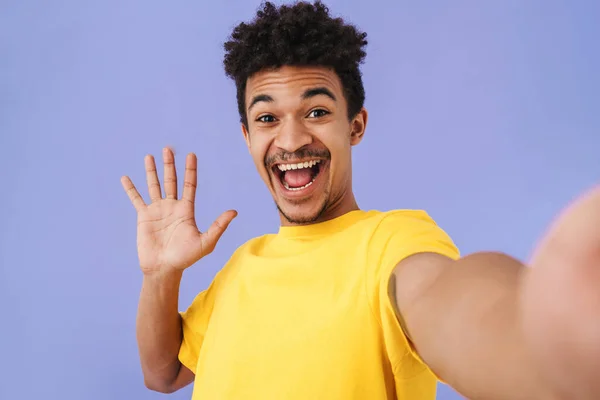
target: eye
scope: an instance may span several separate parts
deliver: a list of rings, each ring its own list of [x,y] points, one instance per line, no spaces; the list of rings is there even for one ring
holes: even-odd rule
[[[258,117],[256,121],[266,123],[270,123],[275,122],[275,117],[271,115],[264,115],[262,116]]]
[[[316,110],[312,110],[308,115],[309,118],[320,118],[324,116],[329,114],[329,112],[325,110],[321,109],[314,109]]]

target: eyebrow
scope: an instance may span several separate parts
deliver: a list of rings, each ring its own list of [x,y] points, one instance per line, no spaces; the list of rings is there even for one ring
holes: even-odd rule
[[[327,96],[328,97],[334,101],[338,101],[337,100],[335,96],[328,88],[324,87],[316,87],[318,88],[308,89],[308,90],[304,92],[302,96],[303,100],[309,99],[316,96],[323,95]]]
[[[263,94],[255,96],[254,96],[248,108],[248,111],[250,111],[254,105],[255,105],[260,102],[268,102],[266,103],[274,102],[274,99],[270,96],[268,95]]]
[[[336,97],[330,90],[325,87],[316,87],[318,88],[307,89],[302,95],[302,99],[305,100],[321,95],[327,96],[334,101],[337,101]],[[270,103],[274,102],[274,98],[269,95],[261,94],[253,97],[247,110],[250,111],[254,105],[261,102],[265,102]]]

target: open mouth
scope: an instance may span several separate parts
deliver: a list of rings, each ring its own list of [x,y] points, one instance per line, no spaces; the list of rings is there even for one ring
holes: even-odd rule
[[[272,169],[275,175],[278,176],[282,185],[286,190],[293,191],[299,191],[307,188],[313,184],[321,172],[325,162],[326,161],[318,159],[319,160],[310,160],[302,162],[285,164],[275,164]]]

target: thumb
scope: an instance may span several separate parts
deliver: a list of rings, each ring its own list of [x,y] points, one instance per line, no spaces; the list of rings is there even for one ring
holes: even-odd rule
[[[214,249],[218,241],[221,237],[231,222],[237,215],[237,211],[233,210],[229,210],[221,214],[211,225],[208,229],[201,237],[203,251],[204,255],[211,253]]]

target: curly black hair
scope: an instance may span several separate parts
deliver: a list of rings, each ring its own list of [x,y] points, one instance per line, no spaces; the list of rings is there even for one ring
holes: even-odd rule
[[[351,120],[363,107],[365,96],[361,73],[359,67],[366,55],[364,48],[367,44],[366,33],[359,31],[355,26],[345,23],[342,18],[331,18],[328,7],[319,1],[313,4],[302,1],[290,6],[284,5],[277,7],[270,2],[264,3],[250,23],[241,23],[235,27],[229,39],[224,45],[225,52],[224,65],[226,74],[235,81],[237,89],[237,99],[241,122],[247,126],[247,119],[245,109],[245,93],[247,79],[261,70],[286,66],[321,66],[334,69],[341,81],[348,106],[348,116]]]

